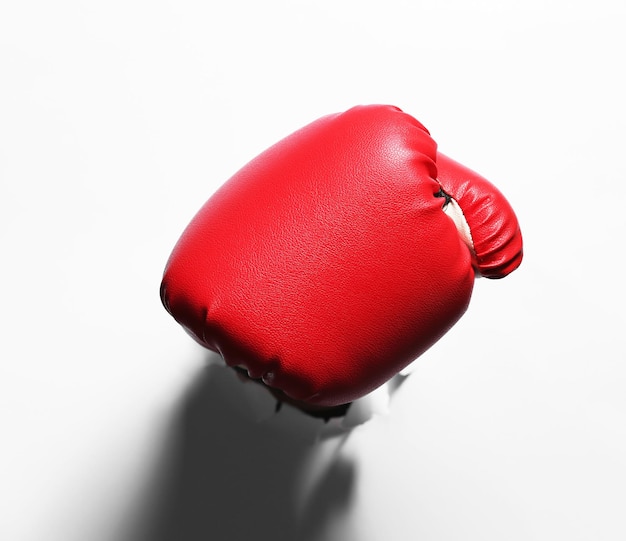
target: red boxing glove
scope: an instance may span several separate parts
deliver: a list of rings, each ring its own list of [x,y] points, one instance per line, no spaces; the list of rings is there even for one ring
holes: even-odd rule
[[[175,247],[166,267],[160,293],[166,309],[200,344],[221,354],[227,365],[245,369],[251,378],[261,380],[277,394],[306,407],[330,407],[351,402],[380,386],[429,348],[460,318],[468,306],[476,272],[494,279],[508,274],[522,262],[522,240],[515,213],[499,191],[481,177],[439,153],[427,130],[414,118],[391,106],[358,106],[340,114],[323,117],[280,141],[247,164],[215,193],[192,220]]]

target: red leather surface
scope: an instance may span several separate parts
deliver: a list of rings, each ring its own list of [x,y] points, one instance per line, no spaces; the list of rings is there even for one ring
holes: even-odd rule
[[[165,307],[199,343],[220,353],[228,365],[244,367],[253,378],[259,378],[295,399],[316,405],[331,406],[352,401],[379,386],[435,343],[467,309],[474,281],[471,252],[460,238],[451,219],[443,213],[437,178],[436,145],[420,122],[392,106],[358,106],[343,113],[323,117],[277,143],[242,168],[213,195],[192,220],[172,252],[164,274],[161,293]],[[464,200],[472,191],[462,185],[457,189]]]
[[[523,247],[522,236],[517,218],[510,204],[499,190],[482,176],[439,152],[437,158],[438,179],[446,192],[458,202],[470,227],[476,258],[476,264],[481,275],[490,278],[502,278],[518,268],[521,263],[523,255]]]

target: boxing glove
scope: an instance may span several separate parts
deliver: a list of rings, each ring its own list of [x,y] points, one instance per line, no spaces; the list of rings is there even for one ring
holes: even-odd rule
[[[522,238],[515,214],[503,195],[485,179],[436,151],[437,146],[423,125],[394,106],[358,106],[342,113],[322,117],[272,146],[241,169],[212,195],[186,228],[168,260],[161,285],[161,296],[164,306],[198,343],[220,354],[227,365],[237,368],[271,388],[276,396],[310,409],[344,405],[374,390],[427,350],[462,317],[469,303],[476,274],[500,279],[521,264]]]

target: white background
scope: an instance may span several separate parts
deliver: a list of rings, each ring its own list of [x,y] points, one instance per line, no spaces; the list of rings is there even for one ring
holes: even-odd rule
[[[624,540],[626,536],[626,357],[623,274],[626,125],[624,67],[626,9],[622,1],[400,1],[132,1],[5,1],[0,8],[0,282],[2,286],[0,336],[0,539],[15,541],[192,541],[204,539],[455,540]],[[162,309],[158,296],[159,278],[172,246],[193,214],[217,186],[266,146],[319,116],[359,103],[394,103],[424,122],[445,152],[494,181],[514,204],[524,232],[526,257],[520,270],[503,281],[478,281],[470,310],[456,327],[420,359],[383,414],[340,436],[320,436],[310,419],[286,409],[259,422],[239,384],[215,366]]]

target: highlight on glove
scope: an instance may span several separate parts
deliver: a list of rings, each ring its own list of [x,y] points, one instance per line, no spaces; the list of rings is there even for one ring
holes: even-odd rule
[[[522,237],[515,213],[501,192],[483,177],[437,151],[437,145],[423,125],[397,107],[370,104],[320,118],[283,139],[252,160],[227,181],[205,203],[182,234],[167,263],[161,286],[161,298],[166,309],[199,344],[220,354],[225,363],[269,388],[276,397],[309,412],[343,413],[347,405],[385,383],[439,340],[467,310],[476,275],[500,279],[519,267],[522,259]]]

